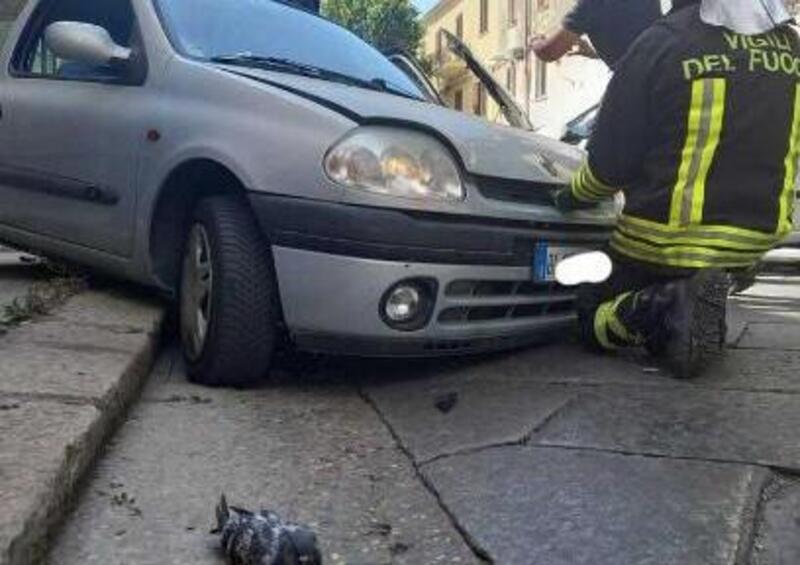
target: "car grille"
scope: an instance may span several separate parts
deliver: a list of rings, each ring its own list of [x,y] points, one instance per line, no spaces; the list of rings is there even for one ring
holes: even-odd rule
[[[568,316],[574,313],[575,295],[556,283],[538,283],[527,280],[458,280],[452,282],[445,288],[444,293],[447,306],[438,314],[438,322],[443,325],[473,323],[509,320],[521,320],[557,316]]]
[[[549,206],[553,205],[553,192],[563,187],[565,185],[541,183],[488,177],[476,177],[476,184],[479,191],[485,198],[507,202]]]

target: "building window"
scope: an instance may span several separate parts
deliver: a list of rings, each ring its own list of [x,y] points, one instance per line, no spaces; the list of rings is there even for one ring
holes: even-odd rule
[[[489,0],[480,0],[480,32],[484,33],[488,32],[489,28]]]
[[[459,39],[463,39],[463,14],[459,14],[456,20],[456,35]]]
[[[459,111],[463,111],[463,90],[457,90],[454,95],[454,109]]]
[[[508,91],[514,96],[516,96],[516,85],[517,81],[516,76],[516,67],[512,62],[507,69],[506,80],[506,86]]]
[[[548,87],[547,80],[547,63],[538,59],[536,60],[535,79],[535,95],[536,99],[542,99],[546,97],[548,93],[547,88]]]
[[[514,27],[518,23],[517,14],[517,4],[516,0],[508,0],[508,17],[509,27]]]
[[[480,116],[484,116],[486,113],[486,95],[485,90],[482,84],[479,83],[475,85],[475,93],[474,102],[473,113]]]
[[[548,10],[550,6],[550,0],[537,0],[537,9],[541,11],[544,10]]]

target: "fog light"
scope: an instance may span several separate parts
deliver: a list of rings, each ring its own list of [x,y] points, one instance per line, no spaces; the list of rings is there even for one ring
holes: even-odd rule
[[[430,321],[435,308],[438,289],[438,283],[435,279],[428,277],[419,277],[400,281],[396,283],[385,292],[381,299],[378,313],[382,321],[393,330],[404,332],[412,332],[422,330]]]
[[[386,317],[391,321],[397,323],[407,322],[414,319],[419,313],[421,302],[420,291],[413,286],[407,285],[401,285],[392,290],[387,298],[384,306]]]

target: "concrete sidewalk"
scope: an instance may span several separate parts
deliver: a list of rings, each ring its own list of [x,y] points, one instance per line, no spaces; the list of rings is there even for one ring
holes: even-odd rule
[[[208,535],[218,494],[225,491],[237,505],[273,508],[285,516],[310,523],[318,531],[327,563],[373,565],[491,562],[506,565],[797,565],[800,553],[800,441],[800,279],[769,277],[732,304],[730,340],[733,347],[724,363],[696,382],[676,382],[653,368],[645,358],[596,357],[569,343],[477,358],[417,362],[311,359],[280,369],[277,380],[256,391],[212,390],[188,384],[177,350],[163,357],[140,402],[91,476],[91,482],[55,544],[49,561],[55,565],[160,565],[164,563],[223,564],[216,537]]]
[[[366,393],[477,553],[496,563],[564,565],[625,564],[714,564],[787,565],[800,563],[800,305],[800,278],[767,277],[749,292],[733,301],[730,316],[731,350],[723,363],[695,382],[677,382],[652,367],[646,358],[591,357],[570,346],[534,350],[458,367],[445,375],[411,381],[397,377],[393,383],[376,375]],[[457,394],[458,405],[446,415],[434,407],[434,398]]]
[[[0,509],[0,565],[17,565],[35,562],[45,554],[48,539],[75,493],[76,487],[114,426],[138,392],[154,356],[162,309],[152,301],[113,291],[88,290],[48,315],[33,320],[0,336]],[[3,252],[0,256],[0,307],[25,294],[37,275],[34,267],[19,264],[16,255]]]

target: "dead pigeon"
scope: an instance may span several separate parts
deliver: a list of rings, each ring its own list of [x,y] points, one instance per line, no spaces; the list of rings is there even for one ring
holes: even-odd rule
[[[230,565],[322,565],[322,557],[318,548],[316,536],[308,527],[283,521],[273,512],[265,510],[253,512],[229,506],[224,495],[216,509],[217,527],[212,533],[221,535],[221,545],[229,559]]]

